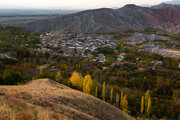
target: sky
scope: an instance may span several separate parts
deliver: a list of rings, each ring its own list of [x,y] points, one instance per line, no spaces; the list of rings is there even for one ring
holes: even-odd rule
[[[117,7],[121,7],[127,4],[131,4],[142,5],[146,4],[153,5],[168,1],[172,1],[170,0],[0,0],[0,9],[90,9],[106,7],[107,8]]]

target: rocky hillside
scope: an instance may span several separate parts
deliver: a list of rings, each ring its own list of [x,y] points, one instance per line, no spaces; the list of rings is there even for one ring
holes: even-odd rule
[[[39,80],[34,80],[29,83],[25,85],[13,86],[0,86],[0,120],[130,120],[133,119],[117,108],[111,105],[92,96],[72,89],[63,85],[57,83],[48,79],[37,79]]]
[[[60,16],[53,18],[35,21],[19,25],[33,32],[38,32],[57,31],[62,29],[66,27],[67,28],[72,29],[73,31],[86,33],[105,32],[117,32],[128,28],[142,30],[142,29],[155,27],[158,28],[162,28],[170,31],[173,30],[173,25],[177,30],[174,32],[180,32],[179,27],[177,27],[180,23],[180,8],[176,7],[160,9],[156,9],[144,7],[129,4],[119,9],[110,9],[104,8],[100,9],[83,11],[81,12],[68,15]]]
[[[139,33],[135,33],[135,35],[125,40],[132,41],[148,41],[161,40],[166,41],[170,40],[170,38],[158,35],[154,34],[149,35],[147,34]]]

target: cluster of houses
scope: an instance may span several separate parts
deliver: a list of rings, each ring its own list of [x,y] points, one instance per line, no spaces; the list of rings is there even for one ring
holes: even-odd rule
[[[92,55],[90,54],[98,48],[101,47],[107,47],[115,49],[117,45],[116,43],[110,41],[108,36],[94,35],[76,34],[72,32],[67,31],[65,32],[60,34],[52,33],[48,33],[40,36],[41,44],[42,45],[41,47],[43,51],[46,50],[51,52],[55,49],[56,53],[58,49],[64,56],[70,56],[87,57]],[[100,57],[104,57],[102,56],[100,55]]]
[[[85,57],[90,58],[92,57],[91,53],[95,51],[100,47],[108,47],[114,49],[115,52],[116,50],[117,44],[109,40],[110,39],[109,36],[84,34],[80,34],[74,33],[70,31],[64,31],[59,34],[55,32],[47,33],[40,36],[40,39],[41,43],[38,49],[42,51],[43,52],[48,52],[52,54],[61,54],[65,56],[70,56]],[[173,51],[173,55],[171,55],[172,51],[168,50],[167,50],[162,46],[158,46],[153,44],[153,42],[149,42],[140,46],[141,50],[159,54],[165,56],[169,55],[171,57],[175,57],[179,58],[180,56],[179,51]],[[111,65],[112,67],[117,66],[123,66],[125,62],[126,53],[123,52],[119,54],[116,59]],[[101,54],[99,54],[93,61],[102,63],[107,61],[105,55]],[[154,65],[155,66],[162,66],[162,61],[152,61],[152,62]],[[138,59],[140,58],[136,58],[136,61],[140,60]],[[108,69],[107,66],[106,68],[102,68],[104,69]]]
[[[112,64],[116,65],[118,65],[121,63],[122,64],[126,55],[126,53],[122,52],[124,53],[121,53],[119,56],[118,54],[116,61]],[[100,62],[102,63],[106,61],[106,57],[102,54],[99,54],[97,58],[96,56],[95,60],[94,58],[93,61]],[[119,63],[119,64],[115,64],[115,63]]]

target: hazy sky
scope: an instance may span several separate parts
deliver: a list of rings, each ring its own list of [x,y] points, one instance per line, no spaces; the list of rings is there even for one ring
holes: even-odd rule
[[[152,5],[167,1],[172,1],[170,0],[0,0],[0,9],[3,8],[38,8],[67,8],[78,9],[76,8],[85,9],[97,8],[106,7],[120,7],[126,4],[135,4],[137,5],[148,4]]]

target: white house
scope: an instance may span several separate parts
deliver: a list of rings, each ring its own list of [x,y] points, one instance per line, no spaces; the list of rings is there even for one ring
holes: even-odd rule
[[[99,54],[97,58],[95,59],[100,62],[105,62],[106,60],[104,55],[103,54]]]

